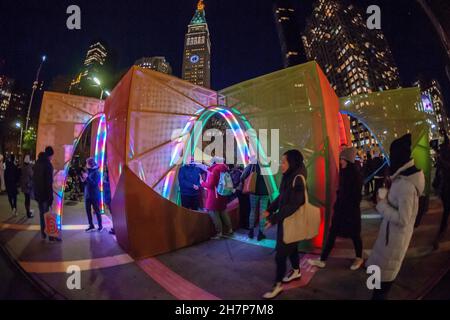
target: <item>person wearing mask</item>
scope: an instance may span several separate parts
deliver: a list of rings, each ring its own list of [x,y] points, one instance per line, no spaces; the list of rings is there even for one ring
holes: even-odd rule
[[[263,214],[267,220],[266,229],[273,225],[278,225],[277,230],[276,255],[276,273],[275,284],[271,291],[264,294],[263,298],[268,299],[272,299],[279,295],[283,290],[282,283],[287,283],[301,278],[299,263],[298,243],[285,244],[283,240],[283,223],[285,219],[295,213],[301,206],[305,204],[305,193],[306,187],[301,176],[307,179],[307,174],[305,166],[303,162],[303,156],[299,150],[289,150],[282,156],[281,165],[281,170],[283,175],[278,196]],[[288,257],[292,266],[292,270],[286,275],[286,261]]]
[[[188,164],[183,165],[179,170],[178,179],[180,189],[181,201],[182,207],[196,211],[199,209],[200,203],[200,175],[204,172],[201,168],[195,164],[194,160],[192,157],[188,159]]]
[[[367,262],[366,266],[374,265],[379,267],[381,271],[381,288],[374,290],[372,300],[385,300],[400,270],[412,237],[415,222],[419,207],[419,197],[423,193],[425,186],[425,178],[423,172],[416,167],[413,159],[411,159],[411,134],[407,134],[393,142],[390,147],[391,172],[390,181],[390,187],[387,195],[379,193],[376,208],[383,218],[375,244]]]
[[[253,171],[256,175],[256,182],[255,191],[249,194],[250,202],[249,227],[250,228],[248,236],[250,239],[254,239],[254,231],[256,219],[261,216],[261,213],[265,212],[268,206],[269,201],[269,197],[268,192],[264,178],[261,172],[261,168],[259,164],[256,159],[252,159],[251,163],[246,167],[241,177],[241,183],[244,184],[246,179],[247,179]],[[264,219],[260,219],[258,229],[258,233],[257,240],[260,241],[266,238],[264,231],[264,226],[265,222]]]
[[[33,183],[35,199],[38,203],[39,208],[41,237],[44,241],[47,236],[45,232],[45,219],[44,215],[49,212],[54,199],[53,194],[53,166],[51,162],[54,154],[54,150],[51,146],[47,146],[44,152],[40,153],[33,170]],[[60,242],[61,238],[49,237],[49,241],[56,241]]]
[[[225,235],[231,235],[233,232],[231,221],[226,209],[227,205],[227,197],[221,195],[217,193],[217,186],[218,188],[221,173],[224,173],[228,171],[228,167],[224,162],[224,158],[213,157],[211,161],[212,166],[208,169],[208,173],[206,181],[201,181],[201,186],[207,190],[207,197],[205,207],[208,211],[214,225],[216,234],[211,238],[214,240],[220,239],[224,233],[223,230],[225,226]]]
[[[33,170],[29,154],[24,157],[24,163],[21,169],[20,182],[21,189],[24,194],[25,198],[25,206],[26,212],[28,219],[33,218],[33,214],[31,208],[30,210],[31,194],[33,190]]]
[[[351,238],[355,247],[356,258],[350,268],[352,270],[357,270],[362,266],[364,261],[362,257],[361,220],[361,212],[360,205],[362,198],[362,193],[363,181],[360,172],[355,163],[356,153],[356,149],[352,147],[343,150],[340,155],[340,167],[339,186],[337,193],[336,201],[334,205],[334,212],[331,227],[328,235],[326,244],[319,260],[308,259],[308,263],[313,266],[324,268],[330,253],[334,246],[336,237]]]
[[[17,216],[17,198],[18,192],[19,174],[19,170],[15,162],[15,157],[12,153],[8,159],[6,163],[5,173],[4,173],[6,189],[10,206],[12,211],[12,215]]]
[[[100,209],[100,191],[99,187],[100,179],[100,175],[97,164],[93,158],[88,158],[86,161],[87,172],[82,174],[82,181],[85,183],[84,190],[85,207],[88,220],[89,226],[85,231],[87,232],[91,232],[95,230],[92,217],[92,209],[93,209],[97,219],[98,225],[98,231],[101,232],[103,231],[102,220]]]

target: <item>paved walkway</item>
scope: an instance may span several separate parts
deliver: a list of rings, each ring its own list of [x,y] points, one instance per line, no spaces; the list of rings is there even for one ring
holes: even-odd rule
[[[235,237],[218,241],[209,241],[156,257],[139,261],[135,261],[122,250],[114,238],[106,232],[85,234],[84,230],[86,221],[82,203],[70,203],[65,206],[63,243],[51,243],[40,240],[38,217],[28,220],[24,218],[23,197],[19,197],[19,217],[11,217],[6,196],[0,194],[0,241],[26,271],[34,278],[67,299],[259,299],[262,293],[271,287],[275,270],[273,249],[275,234],[274,228],[268,234],[270,238],[261,243],[246,240],[244,231],[237,233]],[[424,217],[423,224],[415,232],[407,258],[392,292],[392,299],[414,299],[425,296],[439,275],[446,275],[450,262],[450,235],[447,236],[439,250],[433,251],[430,246],[441,216],[439,202],[433,201],[430,212]],[[279,299],[368,299],[371,294],[365,287],[366,275],[364,270],[353,272],[349,270],[353,253],[351,241],[339,240],[326,269],[320,271],[307,266],[306,259],[313,255],[301,255],[303,279],[288,286]],[[369,253],[377,235],[380,219],[370,208],[369,203],[364,203],[363,238],[365,254]],[[66,270],[71,264],[81,267],[81,290],[68,290],[66,283],[68,276]],[[33,207],[37,214],[37,209],[34,202]]]

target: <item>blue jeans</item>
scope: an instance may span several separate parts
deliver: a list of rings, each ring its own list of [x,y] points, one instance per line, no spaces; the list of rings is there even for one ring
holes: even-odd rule
[[[265,211],[267,210],[269,200],[269,196],[267,195],[262,196],[251,194],[250,195],[250,206],[251,208],[249,218],[249,228],[252,229],[255,227],[257,208],[259,208],[258,213],[259,216]],[[264,227],[265,221],[266,220],[261,217],[260,216],[259,227],[259,231],[264,231]]]
[[[45,229],[45,223],[44,214],[50,211],[50,206],[49,202],[45,201],[39,201],[38,204],[39,208],[40,224],[40,228],[42,237],[44,237],[46,236]]]

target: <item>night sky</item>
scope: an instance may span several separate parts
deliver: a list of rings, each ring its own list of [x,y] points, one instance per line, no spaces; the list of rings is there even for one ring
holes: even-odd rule
[[[171,64],[176,76],[180,76],[184,37],[188,24],[194,13],[197,0],[133,0],[123,1],[101,0],[80,1],[50,0],[30,1],[0,0],[0,60],[4,61],[0,72],[18,80],[26,88],[31,87],[41,54],[45,54],[49,57],[42,74],[47,86],[56,75],[75,75],[81,67],[89,43],[96,38],[104,39],[117,57],[116,72],[127,69],[139,58],[145,56],[164,55]],[[273,17],[271,0],[206,0],[206,16],[211,34],[212,48],[212,87],[217,90],[282,68],[281,55]],[[437,78],[442,82],[447,93],[450,87],[445,77],[444,64],[444,52],[440,47],[431,25],[414,0],[360,0],[360,5],[366,7],[371,4],[379,4],[382,9],[382,27],[387,37],[399,68],[403,85],[408,86],[419,74]],[[82,13],[82,31],[69,31],[66,27],[66,8],[72,4],[80,5]],[[296,4],[302,28],[305,19],[312,11],[312,0],[297,0]]]

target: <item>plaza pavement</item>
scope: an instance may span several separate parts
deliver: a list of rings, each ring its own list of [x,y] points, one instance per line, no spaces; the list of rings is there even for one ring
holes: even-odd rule
[[[245,230],[238,230],[235,237],[218,241],[209,241],[176,251],[136,262],[122,250],[116,241],[107,231],[86,234],[84,230],[86,222],[83,204],[71,202],[65,204],[63,243],[50,243],[40,239],[36,202],[32,204],[35,214],[33,219],[24,219],[23,195],[18,196],[19,216],[12,218],[6,195],[0,197],[0,243],[6,250],[31,277],[55,299],[204,299],[260,299],[262,293],[271,288],[275,272],[274,249],[275,227],[268,232],[269,239],[258,244],[254,241],[246,241]],[[450,232],[446,236],[439,250],[433,251],[431,245],[441,217],[440,201],[432,199],[430,210],[424,218],[421,226],[415,231],[407,257],[391,293],[391,299],[422,299],[431,291],[438,281],[448,273],[450,262]],[[320,252],[312,252],[301,256],[303,279],[288,286],[278,299],[369,299],[371,294],[366,287],[367,276],[364,269],[355,272],[349,270],[354,254],[351,240],[339,239],[325,269],[319,270],[307,267],[306,259]],[[364,201],[362,229],[365,258],[369,253],[377,235],[380,219],[368,203]],[[69,265],[78,265],[81,269],[81,290],[68,290],[66,283],[69,276],[66,272]],[[109,229],[111,225],[110,219],[105,225]]]

